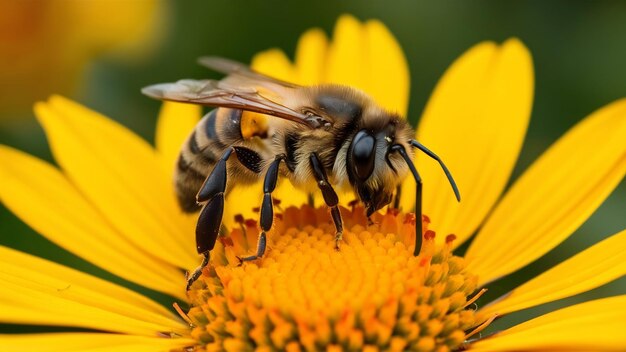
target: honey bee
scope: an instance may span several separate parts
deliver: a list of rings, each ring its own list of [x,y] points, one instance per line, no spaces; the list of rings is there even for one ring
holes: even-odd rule
[[[417,184],[416,193],[416,239],[415,256],[419,253],[422,236],[420,223],[421,215],[422,181],[413,163],[414,148],[422,151],[440,163],[459,201],[459,191],[449,171],[439,157],[414,139],[415,132],[405,119],[380,107],[366,93],[351,87],[332,84],[301,86],[257,73],[244,64],[217,57],[205,57],[198,60],[200,64],[227,75],[222,80],[181,80],[174,83],[156,84],[141,90],[146,95],[157,99],[217,107],[201,119],[182,146],[175,169],[175,188],[180,205],[185,212],[200,212],[196,229],[197,252],[203,256],[202,264],[188,277],[187,288],[197,279],[208,262],[220,230],[226,194],[235,186],[264,180],[259,222],[261,229],[256,254],[239,259],[243,262],[263,257],[266,245],[266,233],[272,226],[274,215],[272,198],[279,176],[289,179],[295,187],[311,192],[320,190],[336,228],[335,245],[339,250],[343,232],[342,218],[338,206],[339,201],[334,187],[350,188],[364,205],[368,216],[390,203],[402,180],[411,172]],[[251,138],[242,135],[242,117],[244,111],[269,115],[266,134]]]

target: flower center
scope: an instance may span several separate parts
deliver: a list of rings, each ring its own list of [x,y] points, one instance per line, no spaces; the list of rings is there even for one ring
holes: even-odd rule
[[[332,346],[339,350],[360,350],[369,346],[385,350],[454,350],[459,348],[467,338],[469,331],[479,325],[470,299],[477,287],[477,277],[465,271],[464,259],[451,253],[452,236],[448,236],[446,245],[435,245],[435,232],[426,230],[420,256],[413,256],[415,215],[391,211],[386,214],[374,214],[370,225],[361,207],[343,211],[345,226],[344,240],[340,251],[334,250],[334,227],[326,210],[305,207],[287,209],[277,217],[274,229],[268,235],[268,249],[263,259],[238,266],[238,258],[255,252],[258,230],[255,221],[240,221],[241,228],[231,231],[230,237],[223,238],[212,252],[211,263],[189,292],[191,308],[186,317],[192,324],[191,336],[199,341],[196,350],[224,350],[241,351],[257,349],[320,350]],[[429,220],[425,217],[421,225],[426,228]]]

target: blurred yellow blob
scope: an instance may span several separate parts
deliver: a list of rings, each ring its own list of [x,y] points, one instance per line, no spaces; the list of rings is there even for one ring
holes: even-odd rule
[[[162,1],[155,0],[120,1],[92,0],[88,1],[74,0],[55,1],[51,0],[0,0],[0,111],[30,109],[34,101],[42,99],[53,93],[70,93],[80,81],[81,75],[90,61],[99,56],[106,55],[125,60],[136,59],[150,52],[162,36],[165,25],[166,4]]]

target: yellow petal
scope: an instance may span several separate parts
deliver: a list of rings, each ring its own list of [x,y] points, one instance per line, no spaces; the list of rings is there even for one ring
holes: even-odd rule
[[[290,181],[285,179],[278,185],[274,193],[273,192],[273,197],[280,200],[282,209],[284,209],[290,206],[299,206],[308,202],[308,194],[305,192],[295,188]]]
[[[252,210],[259,207],[260,207],[263,195],[262,183],[259,182],[252,185],[234,187],[227,197],[225,203],[225,207],[223,217],[223,224],[229,229],[238,228],[239,226],[233,218],[237,215],[243,215],[245,219],[250,219],[259,220],[259,213]]]
[[[125,128],[97,113],[61,97],[53,97],[48,104],[38,103],[35,107],[35,112],[47,135],[54,156],[68,176],[85,197],[98,209],[117,230],[123,233],[138,246],[143,248],[151,254],[167,262],[183,268],[193,268],[197,263],[197,257],[193,250],[193,233],[184,228],[187,223],[177,205],[174,194],[167,191],[171,181],[163,171],[160,161],[155,152],[147,143]]]
[[[253,60],[252,67],[258,71],[281,79],[304,85],[313,85],[323,83],[335,83],[349,85],[365,91],[384,107],[405,116],[408,108],[409,90],[409,76],[408,65],[400,46],[388,29],[380,21],[371,20],[363,24],[351,15],[343,15],[338,20],[335,28],[333,40],[329,46],[325,33],[319,29],[311,29],[300,37],[296,51],[295,65],[291,65],[285,54],[275,48],[259,54]]]
[[[520,151],[529,120],[533,94],[533,70],[531,57],[525,46],[518,39],[510,39],[500,46],[487,42],[476,45],[454,62],[441,79],[434,91],[426,107],[417,131],[419,141],[439,155],[449,168],[457,183],[461,194],[461,203],[457,202],[445,176],[437,163],[424,155],[418,154],[417,162],[424,184],[423,212],[432,219],[432,229],[441,234],[438,239],[443,240],[447,234],[454,233],[458,238],[454,245],[459,245],[472,234],[483,220],[501,194],[510,176]],[[413,209],[415,184],[411,178],[403,183],[402,204],[405,209]]]
[[[0,292],[0,321],[4,323],[54,325],[79,327],[141,335],[154,336],[158,332],[169,332],[184,329],[185,325],[164,308],[156,303],[132,291],[103,280],[34,256],[23,253],[4,247],[0,247],[0,283],[3,288]]]
[[[369,87],[366,75],[367,66],[366,61],[366,34],[363,30],[361,24],[357,19],[350,15],[342,15],[338,20],[335,27],[332,42],[329,49],[329,53],[324,82],[342,84],[352,86],[367,92]]]
[[[185,104],[173,102],[163,102],[157,123],[155,140],[156,148],[160,156],[163,160],[163,164],[166,170],[170,175],[173,174],[174,168],[182,145],[200,119],[202,112],[201,106],[190,104]]]
[[[324,69],[328,53],[328,41],[325,33],[318,28],[309,30],[302,35],[299,39],[296,51],[295,60],[295,68],[297,72],[297,76],[293,82],[302,85],[314,85],[322,83]]]
[[[495,313],[500,315],[535,306],[585,292],[626,275],[626,260],[623,259],[626,252],[626,230],[625,230],[601,242],[565,261],[515,289],[501,299],[479,310],[489,317]]]
[[[182,349],[183,347],[193,345],[195,341],[187,338],[165,338],[125,335],[102,333],[88,333],[63,333],[29,334],[0,335],[0,350],[5,351],[36,352],[149,352],[164,352],[176,349]]]
[[[202,114],[202,107],[198,105],[178,103],[176,102],[163,102],[157,122],[155,140],[156,148],[166,175],[170,181],[167,185],[168,189],[163,189],[162,192],[168,192],[175,195],[173,176],[177,159],[183,144],[201,118]],[[191,215],[185,214],[179,217],[185,223],[181,225],[181,234],[183,229],[185,234],[193,234],[198,215]]]
[[[626,347],[626,295],[622,295],[588,302],[552,312],[496,334],[493,336],[470,345],[470,351],[491,351],[534,350],[560,350],[595,351],[600,350],[623,351]]]
[[[367,51],[366,55],[367,63],[365,74],[369,82],[366,92],[372,96],[378,104],[391,111],[399,113],[402,117],[406,117],[408,111],[410,80],[410,74],[407,61],[399,44],[384,24],[376,20],[371,20],[365,23],[365,28],[367,40],[366,45]]]
[[[284,52],[279,49],[270,49],[255,55],[252,60],[251,67],[255,70],[259,72],[281,80],[293,82],[296,77],[296,72],[291,62]]]
[[[626,98],[608,105],[592,114],[573,128],[560,139],[529,168],[512,187],[492,214],[468,249],[469,270],[479,275],[481,284],[494,280],[526,265],[558,245],[579,227],[597,208],[619,183],[626,173]]]
[[[328,46],[325,34],[319,29],[311,30],[303,35],[299,41],[296,56],[296,69],[299,73],[296,83],[307,85],[326,83],[334,83],[348,85],[362,90],[370,95],[385,108],[399,113],[403,116],[407,114],[409,93],[409,78],[408,65],[401,48],[391,33],[380,21],[371,20],[363,24],[351,15],[342,15],[337,21],[332,42]]]
[[[150,255],[136,246],[132,245],[124,235],[112,228],[96,209],[84,198],[60,171],[43,161],[8,147],[0,146],[0,201],[15,214],[39,233],[60,246],[90,262],[125,279],[156,290],[180,297],[185,297],[181,285],[183,278],[178,269]]]

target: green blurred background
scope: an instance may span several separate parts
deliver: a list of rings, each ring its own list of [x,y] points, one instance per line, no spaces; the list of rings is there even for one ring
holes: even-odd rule
[[[195,58],[207,54],[224,56],[246,62],[257,52],[278,46],[292,56],[298,36],[310,27],[320,27],[330,34],[338,15],[349,12],[361,20],[379,19],[389,27],[404,49],[411,71],[411,88],[410,121],[416,122],[437,80],[451,62],[469,47],[483,40],[502,41],[512,36],[520,38],[533,54],[536,77],[535,101],[529,130],[514,178],[570,127],[597,108],[626,95],[626,2],[606,1],[536,1],[514,2],[490,1],[477,2],[369,1],[218,1],[188,0],[175,2],[135,1],[111,1],[119,12],[143,2],[154,18],[133,24],[152,31],[138,42],[116,46],[115,38],[109,38],[101,45],[83,47],[89,40],[90,31],[107,31],[106,27],[69,29],[82,32],[85,36],[71,49],[86,53],[80,62],[53,61],[69,67],[52,76],[46,74],[48,68],[39,66],[33,68],[37,73],[17,82],[15,77],[0,82],[3,105],[0,105],[0,142],[52,161],[43,132],[34,119],[30,103],[54,93],[62,93],[118,121],[152,142],[159,103],[140,95],[140,88],[149,84],[186,78],[202,78],[214,75],[195,64]],[[626,183],[622,182],[616,191],[584,225],[567,241],[543,258],[505,280],[490,285],[490,297],[495,297],[511,289],[514,282],[526,279],[626,227]],[[0,206],[0,243],[69,265],[137,289],[133,285],[111,275],[56,247],[41,237]],[[626,279],[622,279],[584,294],[506,317],[494,324],[491,331],[553,308],[593,298],[626,293]],[[14,25],[13,31],[28,29],[46,16],[52,16],[71,1],[24,1],[34,6],[22,11],[26,22]],[[57,37],[33,44],[40,58],[56,57],[68,37]],[[107,18],[116,26],[117,12],[98,11],[95,15]],[[13,66],[6,54],[11,52],[4,49],[5,61],[0,71],[12,72]],[[168,298],[147,292],[155,298],[170,303]],[[2,41],[13,35],[3,31]],[[54,26],[63,26],[63,21],[52,21]],[[124,27],[119,27],[120,35],[124,40]],[[30,16],[30,11],[36,11],[40,16]],[[2,7],[13,6],[1,0]],[[6,10],[0,20],[7,20]]]

